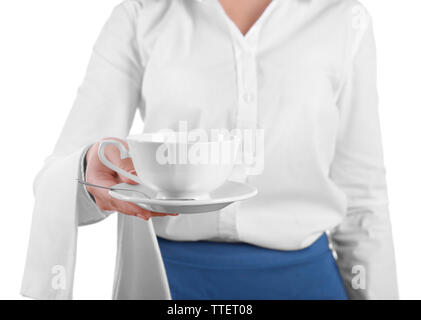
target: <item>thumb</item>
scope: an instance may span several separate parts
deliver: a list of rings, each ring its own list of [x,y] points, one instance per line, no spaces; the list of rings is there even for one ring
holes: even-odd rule
[[[132,162],[130,158],[122,160],[121,160],[119,164],[119,168],[123,170],[132,174],[133,175],[137,175]],[[118,177],[120,181],[125,183],[132,184],[137,184],[139,183],[123,175],[118,173]]]
[[[107,157],[109,161],[113,163],[121,169],[127,172],[133,173],[135,169],[134,168],[131,158],[121,159],[120,149],[113,145],[109,145],[105,151]],[[118,181],[131,184],[138,184],[138,183],[130,179],[119,173],[115,172],[115,176]],[[128,143],[123,140],[115,138],[109,138],[112,140],[116,140],[123,144],[128,151]]]

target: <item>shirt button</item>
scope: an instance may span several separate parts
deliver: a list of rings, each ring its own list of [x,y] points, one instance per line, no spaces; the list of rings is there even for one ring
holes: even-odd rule
[[[248,62],[249,60],[249,62],[254,60],[254,56],[252,52],[246,52],[245,57]]]
[[[255,95],[252,93],[245,93],[244,92],[243,97],[244,102],[249,103],[253,102],[255,99]]]

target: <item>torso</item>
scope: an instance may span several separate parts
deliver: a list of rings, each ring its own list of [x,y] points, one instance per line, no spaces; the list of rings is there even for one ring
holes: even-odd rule
[[[246,181],[259,189],[259,195],[237,206],[231,205],[218,214],[191,215],[154,219],[154,225],[157,235],[167,238],[183,240],[216,238],[225,240],[252,239],[253,243],[280,249],[295,249],[304,247],[311,243],[327,228],[340,222],[346,210],[346,199],[342,191],[329,179],[329,170],[334,154],[340,119],[336,102],[344,71],[351,53],[350,49],[356,35],[351,24],[354,1],[334,0],[301,1],[285,0],[262,1],[257,8],[257,1],[247,0],[239,12],[230,10],[233,1],[221,0],[220,4],[215,0],[144,1],[145,5],[139,13],[138,44],[144,69],[141,89],[144,132],[155,132],[163,129],[178,130],[181,123],[186,123],[189,129],[218,129],[255,128],[264,130],[264,151],[263,163],[256,164],[256,172],[245,177]],[[254,229],[263,222],[266,227]],[[254,10],[254,17],[246,13]]]

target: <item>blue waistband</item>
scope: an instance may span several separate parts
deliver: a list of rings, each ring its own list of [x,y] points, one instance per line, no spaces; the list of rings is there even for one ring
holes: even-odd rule
[[[309,247],[300,250],[288,251],[277,250],[265,248],[242,242],[236,243],[205,241],[176,241],[168,240],[158,237],[158,241],[163,259],[175,263],[189,265],[193,265],[197,267],[214,269],[239,268],[257,268],[262,267],[267,268],[271,266],[276,267],[293,265],[303,263],[326,253],[331,253],[327,236],[324,234]]]

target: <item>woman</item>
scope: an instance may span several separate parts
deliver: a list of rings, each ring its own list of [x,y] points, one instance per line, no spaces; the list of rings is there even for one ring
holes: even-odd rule
[[[201,299],[386,299],[398,298],[377,107],[375,53],[371,22],[365,9],[354,0],[219,0],[179,0],[175,1],[127,0],[116,7],[97,40],[84,81],[56,148],[35,181],[36,202],[22,294],[36,298],[71,299],[77,226],[99,221],[114,211],[119,212],[118,252],[114,292],[114,299],[148,299],[152,298]],[[163,215],[111,198],[106,190],[81,187],[74,178],[106,186],[122,182],[133,183],[104,167],[97,157],[98,142],[107,137],[122,139],[127,136],[137,107],[141,112],[147,133],[166,128],[175,129],[182,120],[192,128],[235,128],[264,131],[264,167],[241,178],[259,189],[259,195],[243,203],[230,206],[220,212],[194,215]],[[134,170],[130,160],[120,160],[117,150],[108,148],[106,157],[126,170]],[[326,234],[337,257],[335,261]]]

